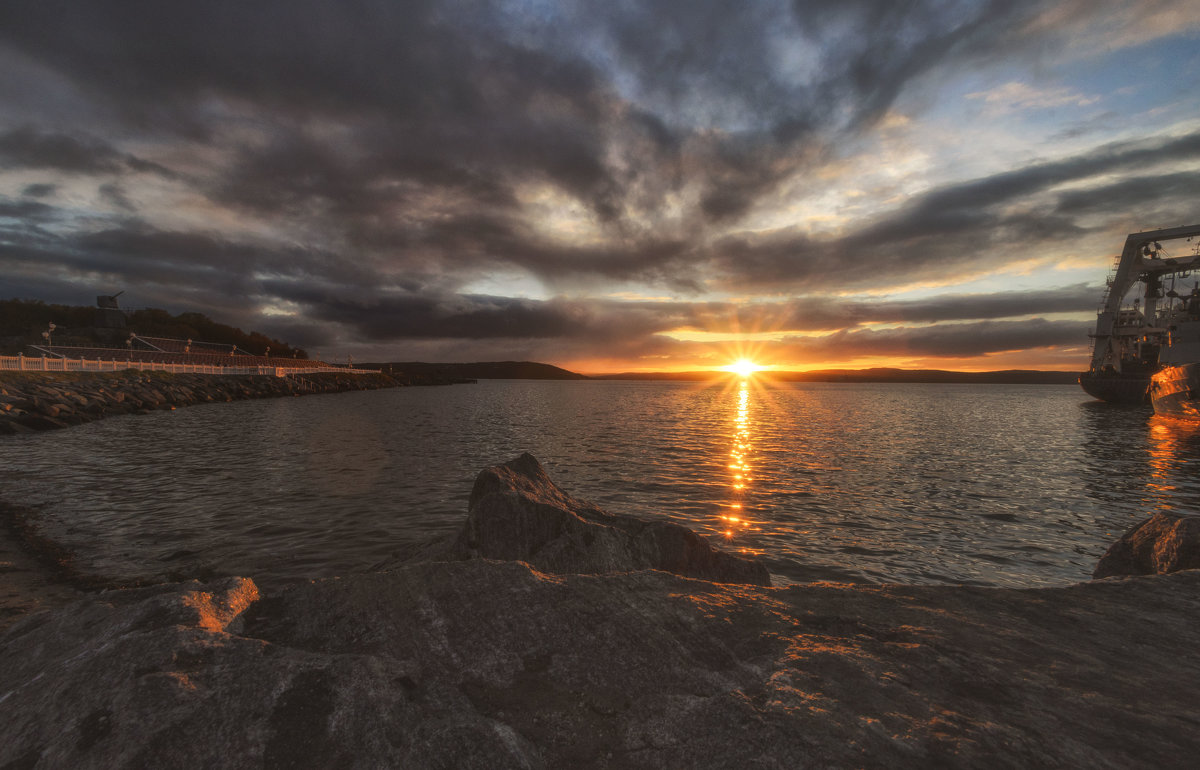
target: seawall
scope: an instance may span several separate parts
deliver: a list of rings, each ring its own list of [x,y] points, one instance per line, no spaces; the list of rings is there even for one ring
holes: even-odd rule
[[[129,370],[115,373],[76,372],[0,372],[0,435],[62,428],[116,415],[171,409],[203,403],[376,389],[417,385],[442,385],[465,381],[446,378],[390,376],[385,374],[354,374],[320,373],[289,377],[229,375],[179,374]]]

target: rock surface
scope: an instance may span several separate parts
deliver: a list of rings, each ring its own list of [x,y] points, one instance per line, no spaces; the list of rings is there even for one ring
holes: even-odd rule
[[[318,767],[814,767],[1049,766],[1113,768],[1186,766],[1200,748],[1200,708],[1194,696],[1200,662],[1194,651],[1200,615],[1200,571],[1036,590],[815,585],[774,588],[714,584],[651,571],[602,576],[549,576],[516,562],[472,561],[414,564],[393,572],[314,582],[262,600],[248,579],[113,592],[20,622],[0,642],[1,766],[53,768]]]
[[[177,374],[128,370],[114,373],[82,372],[0,372],[0,435],[62,428],[114,415],[167,409],[209,402],[376,389],[412,385],[450,384],[461,380],[367,374],[308,373],[295,377],[232,375]]]
[[[739,557],[713,548],[703,537],[683,526],[663,520],[649,520],[607,513],[593,504],[571,497],[556,486],[533,456],[527,453],[513,461],[481,471],[471,492],[467,521],[448,555],[451,559],[472,557],[525,562],[541,572],[591,574],[656,569],[711,581],[770,585],[770,573],[760,561]]]
[[[1094,579],[1120,575],[1144,575],[1169,573],[1181,570],[1200,568],[1200,516],[1178,516],[1159,512],[1129,530],[1107,550],[1098,563],[1093,575]]]

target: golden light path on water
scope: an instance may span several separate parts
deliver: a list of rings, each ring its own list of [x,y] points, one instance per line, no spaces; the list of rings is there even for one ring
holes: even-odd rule
[[[1154,509],[1168,513],[1189,514],[1200,508],[1200,495],[1192,488],[1180,488],[1179,476],[1180,457],[1195,456],[1196,450],[1200,445],[1200,424],[1156,415],[1149,420],[1148,427],[1149,476],[1147,487],[1152,499],[1156,501]]]
[[[751,411],[752,403],[751,373],[757,370],[744,366],[733,370],[740,375],[733,398],[734,410],[732,440],[728,466],[729,474],[729,500],[726,513],[721,515],[724,539],[731,541],[740,533],[760,531],[760,524],[749,516],[750,507],[746,503],[754,478],[751,462],[753,455],[753,439]],[[742,552],[751,552],[750,548],[741,548]]]

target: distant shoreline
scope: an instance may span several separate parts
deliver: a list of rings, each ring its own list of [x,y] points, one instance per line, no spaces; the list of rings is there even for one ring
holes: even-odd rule
[[[982,372],[962,372],[939,370],[868,369],[864,370],[762,371],[753,376],[758,379],[781,382],[938,384],[1077,384],[1079,374],[1075,372],[1024,370],[1009,370]],[[662,372],[591,375],[590,379],[611,380],[651,380],[706,381],[736,376],[725,372],[698,371],[694,372]]]
[[[364,368],[378,369],[385,373],[464,377],[476,379],[681,381],[705,381],[725,379],[736,376],[724,371],[708,370],[676,372],[631,372],[582,374],[549,364],[526,361],[497,361],[462,363],[401,362],[359,364]],[[754,376],[760,379],[779,382],[946,383],[993,384],[1077,384],[1079,373],[1074,371],[1022,370],[1018,369],[974,372],[928,369],[871,368],[867,369],[833,369],[806,371],[783,371],[765,370]]]

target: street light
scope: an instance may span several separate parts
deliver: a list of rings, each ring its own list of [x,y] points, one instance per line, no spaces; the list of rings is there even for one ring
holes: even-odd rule
[[[42,333],[43,338],[47,341],[47,346],[52,348],[52,333],[57,327],[52,321],[48,325],[48,330]]]

